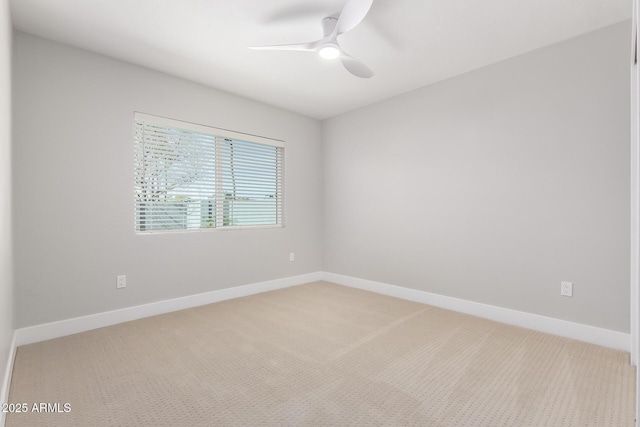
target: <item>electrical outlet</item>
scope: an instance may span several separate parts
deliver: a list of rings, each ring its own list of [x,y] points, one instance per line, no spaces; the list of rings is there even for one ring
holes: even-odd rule
[[[122,288],[126,288],[126,275],[118,275],[117,278],[117,287],[118,289]]]
[[[294,252],[290,252],[289,255],[289,261],[291,262],[295,261],[295,256]]]
[[[572,291],[573,283],[571,282],[562,281],[561,284],[561,296],[565,296],[572,297]]]

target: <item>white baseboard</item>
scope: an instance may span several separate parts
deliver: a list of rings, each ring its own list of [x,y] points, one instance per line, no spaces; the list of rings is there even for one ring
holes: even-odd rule
[[[322,280],[323,272],[312,273],[224,289],[162,301],[111,311],[53,322],[19,329],[15,330],[15,345],[19,346],[74,334],[129,321],[218,302],[311,282]]]
[[[630,334],[605,329],[524,312],[402,287],[383,283],[326,272],[316,272],[307,274],[219,290],[131,307],[19,329],[15,331],[12,348],[19,346],[82,332],[138,319],[269,291],[321,280],[435,306],[517,326],[630,352]]]
[[[14,331],[9,351],[9,355],[5,369],[4,376],[2,384],[2,388],[0,390],[0,404],[5,403],[9,403],[8,399],[9,397],[9,390],[12,374],[16,351],[17,345],[16,343],[17,339],[17,335]],[[0,426],[5,427],[6,415],[3,411],[0,411]]]
[[[610,330],[543,316],[499,307],[412,289],[326,272],[322,274],[324,280],[338,284],[435,306],[480,317],[512,325],[599,345],[628,352],[630,351],[630,334]]]

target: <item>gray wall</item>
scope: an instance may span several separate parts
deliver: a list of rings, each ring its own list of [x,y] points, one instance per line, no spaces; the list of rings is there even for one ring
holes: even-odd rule
[[[11,211],[11,59],[11,45],[12,31],[7,0],[0,0],[0,156],[0,379],[0,389],[1,389],[13,334],[13,293],[12,260]]]
[[[23,327],[229,287],[319,271],[322,267],[321,148],[320,125],[317,121],[179,79],[22,33],[14,35],[14,92],[14,131],[16,328]],[[286,140],[285,228],[273,229],[144,235],[134,234],[133,173],[133,111],[138,111]],[[127,274],[127,289],[116,290],[117,274]],[[296,251],[296,262],[288,262],[289,251]]]
[[[250,283],[324,270],[621,331],[629,331],[629,23],[624,23],[543,49],[331,119],[323,123],[142,68],[18,32],[14,38],[14,193],[16,328]],[[177,234],[137,235],[133,232],[132,114],[134,110],[202,123],[286,140],[286,229]],[[574,298],[559,297],[560,280],[574,281]],[[128,275],[128,289],[115,290],[115,275]],[[288,262],[288,251],[296,251],[296,262]]]
[[[623,23],[478,70],[323,122],[324,159],[324,270],[620,331],[629,332],[629,23]],[[560,281],[574,281],[574,298],[560,297]]]

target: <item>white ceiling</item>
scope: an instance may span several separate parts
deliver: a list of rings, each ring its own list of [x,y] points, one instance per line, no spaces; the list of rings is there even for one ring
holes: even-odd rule
[[[14,27],[19,30],[154,69],[319,119],[327,118],[481,67],[631,18],[631,0],[376,0],[362,24],[339,38],[342,47],[351,55],[360,59],[377,73],[371,79],[360,79],[349,74],[338,61],[327,61],[310,52],[264,51],[249,50],[247,46],[307,42],[322,37],[321,18],[339,13],[346,0],[11,0]]]

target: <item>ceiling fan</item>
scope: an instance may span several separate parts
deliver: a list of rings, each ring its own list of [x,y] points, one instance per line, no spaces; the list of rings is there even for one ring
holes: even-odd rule
[[[339,58],[346,69],[355,76],[362,78],[369,78],[374,75],[373,71],[363,63],[357,59],[350,56],[341,48],[337,40],[338,36],[351,30],[359,24],[366,16],[374,0],[348,0],[340,13],[337,17],[331,16],[322,19],[323,37],[319,40],[307,43],[250,47],[251,49],[266,50],[280,50],[303,51],[317,52],[322,58],[329,59],[334,59]]]

